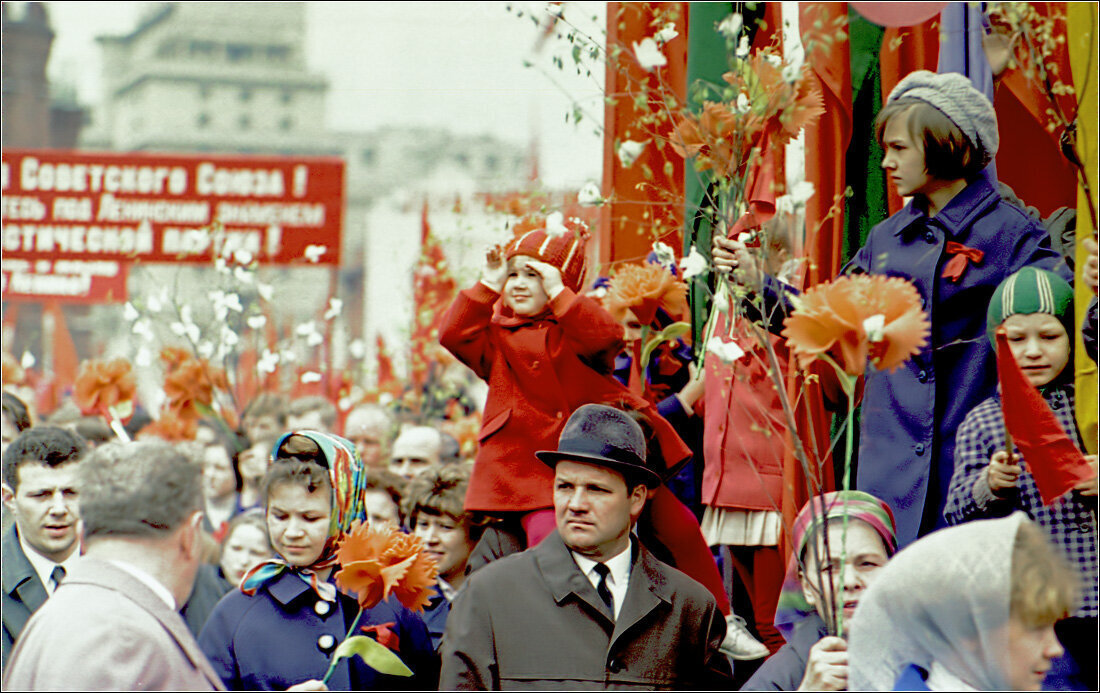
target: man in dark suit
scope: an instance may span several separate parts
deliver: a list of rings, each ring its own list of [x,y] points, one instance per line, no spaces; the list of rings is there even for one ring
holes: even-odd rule
[[[685,688],[725,688],[731,685],[729,661],[718,650],[725,634],[725,622],[712,596],[702,585],[654,558],[630,532],[652,490],[661,479],[645,462],[645,438],[639,425],[618,409],[595,404],[582,406],[568,419],[556,451],[537,452],[538,458],[555,469],[554,502],[557,530],[534,548],[493,562],[471,574],[455,599],[443,639],[440,690],[457,689],[636,687],[642,689]]]
[[[2,461],[2,495],[4,504],[14,519],[14,524],[4,535],[0,545],[2,581],[2,619],[3,623],[2,662],[6,665],[15,641],[32,615],[54,590],[77,553],[78,539],[78,518],[76,473],[77,463],[86,450],[86,445],[80,437],[68,430],[56,427],[34,427],[24,431],[7,446]]]
[[[33,615],[17,642],[3,680],[5,690],[215,690],[224,689],[177,610],[190,592],[201,557],[201,470],[166,442],[139,442],[104,444],[79,465],[80,511],[84,528],[85,554],[78,559],[52,597]]]

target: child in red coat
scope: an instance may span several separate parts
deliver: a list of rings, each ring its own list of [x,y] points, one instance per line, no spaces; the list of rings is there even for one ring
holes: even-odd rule
[[[652,404],[621,385],[612,375],[615,357],[623,349],[623,328],[592,299],[578,294],[585,275],[588,233],[579,223],[563,222],[553,214],[548,220],[528,218],[517,225],[516,236],[506,247],[489,250],[481,282],[461,292],[444,318],[439,342],[490,385],[476,456],[464,509],[520,521],[528,547],[536,544],[555,528],[552,497],[553,471],[535,458],[535,451],[554,449],[566,421],[575,409],[586,403],[606,403],[641,412],[653,428],[662,465],[671,471],[688,459],[692,453]],[[728,598],[693,515],[679,503],[669,503],[671,509],[653,521],[660,540],[673,551],[679,568],[712,589],[724,613],[729,614]]]
[[[570,414],[582,404],[622,402],[657,419],[654,407],[621,386],[611,375],[615,357],[623,347],[623,328],[593,300],[578,294],[586,269],[586,246],[590,236],[580,223],[563,222],[552,215],[548,220],[529,218],[516,225],[516,237],[506,246],[489,250],[481,282],[461,292],[445,316],[439,342],[489,384],[477,454],[466,499],[466,510],[501,515],[519,512],[530,546],[553,530],[552,471],[534,457],[535,451],[555,448],[559,434]],[[680,464],[691,453],[667,422],[660,420],[658,437],[668,465]]]

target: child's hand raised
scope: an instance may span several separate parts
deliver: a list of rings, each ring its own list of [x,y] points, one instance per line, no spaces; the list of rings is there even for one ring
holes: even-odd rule
[[[487,250],[486,255],[486,262],[482,272],[481,282],[489,288],[498,293],[502,291],[504,285],[507,278],[507,264],[504,262],[502,249],[500,245],[495,245]]]
[[[549,299],[553,299],[565,288],[559,268],[551,264],[535,260],[528,260],[527,267],[536,272],[540,277],[543,289]]]

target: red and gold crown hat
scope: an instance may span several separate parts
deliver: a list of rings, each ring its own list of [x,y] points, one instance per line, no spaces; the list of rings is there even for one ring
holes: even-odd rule
[[[591,236],[585,223],[578,218],[566,219],[558,212],[546,216],[531,215],[518,222],[514,228],[515,237],[505,248],[505,260],[518,255],[528,256],[557,267],[561,271],[563,284],[575,292],[580,290],[585,277],[587,266],[587,245]]]

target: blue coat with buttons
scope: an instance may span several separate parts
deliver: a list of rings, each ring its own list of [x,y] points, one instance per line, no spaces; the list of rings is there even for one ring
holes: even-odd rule
[[[931,322],[930,343],[893,373],[867,368],[863,396],[856,487],[889,503],[895,514],[899,546],[944,525],[942,511],[954,467],[955,433],[969,411],[996,392],[995,354],[986,335],[986,313],[992,294],[1001,281],[1024,266],[1033,265],[1055,270],[1072,282],[1068,268],[1051,248],[1047,232],[1021,209],[1005,201],[983,176],[968,185],[932,218],[913,202],[871,230],[866,242],[844,271],[900,277],[915,284]],[[943,277],[945,264],[954,256],[945,252],[948,240],[983,252],[981,262],[970,262],[957,282]],[[769,277],[764,300],[782,297],[781,285]],[[779,329],[784,310],[774,311],[772,329]]]
[[[328,668],[331,653],[347,633],[350,619],[356,614],[359,605],[351,598],[339,593],[336,604],[320,600],[310,586],[291,572],[284,572],[250,596],[234,589],[216,605],[199,637],[199,645],[229,690],[283,690],[292,685],[311,679],[321,680]],[[422,690],[433,686],[438,672],[431,640],[422,618],[402,607],[385,602],[363,613],[356,630],[364,626],[392,623],[388,628],[398,636],[398,655],[415,674],[410,678],[378,674],[356,656],[342,660],[327,683],[330,690]]]
[[[919,354],[892,373],[868,369],[862,406],[857,488],[887,501],[895,512],[900,546],[945,524],[941,514],[954,468],[955,433],[970,410],[995,393],[997,384],[995,354],[986,335],[986,313],[994,290],[1005,278],[1025,266],[1058,267],[1072,280],[1060,256],[1051,249],[1047,232],[1021,209],[1004,201],[984,177],[970,184],[932,219],[912,203],[876,227],[849,266],[851,270],[906,278],[916,286],[931,320],[931,340]],[[943,277],[944,266],[952,257],[944,249],[949,240],[983,252],[982,261],[969,263],[958,282]]]

